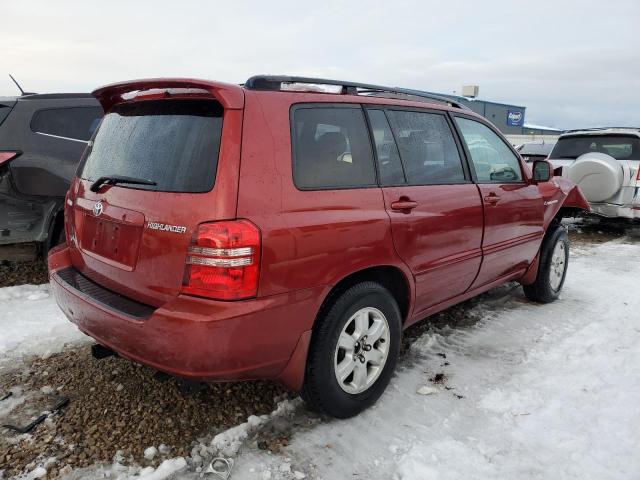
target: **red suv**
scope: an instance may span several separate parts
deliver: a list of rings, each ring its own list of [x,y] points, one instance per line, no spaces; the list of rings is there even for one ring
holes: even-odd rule
[[[301,394],[313,409],[338,417],[350,417],[375,402],[388,384],[397,361],[403,329],[417,321],[507,281],[519,281],[530,299],[545,303],[557,298],[565,280],[569,242],[559,220],[564,214],[589,207],[579,190],[566,179],[553,177],[549,162],[537,161],[530,170],[500,133],[486,120],[451,101],[416,91],[309,78],[261,76],[251,78],[242,86],[192,79],[151,79],[114,84],[93,91],[106,113],[85,154],[65,200],[66,243],[48,256],[52,287],[62,311],[85,333],[122,356],[178,376],[217,381],[275,378]]]

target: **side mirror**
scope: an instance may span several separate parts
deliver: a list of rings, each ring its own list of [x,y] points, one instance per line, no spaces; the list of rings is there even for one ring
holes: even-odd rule
[[[535,183],[546,182],[550,180],[553,175],[553,168],[550,162],[546,160],[537,160],[533,162],[533,180]]]

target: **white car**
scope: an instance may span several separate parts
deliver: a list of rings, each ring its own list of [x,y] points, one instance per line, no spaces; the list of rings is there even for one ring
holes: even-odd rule
[[[556,142],[554,141],[536,140],[538,141],[533,141],[522,144],[515,147],[525,161],[531,163],[536,160],[542,160],[547,159],[553,148]]]
[[[593,213],[602,217],[627,219],[640,223],[640,128],[604,128],[570,131],[560,136],[548,159],[554,167],[556,174],[570,179],[578,185],[589,202]]]

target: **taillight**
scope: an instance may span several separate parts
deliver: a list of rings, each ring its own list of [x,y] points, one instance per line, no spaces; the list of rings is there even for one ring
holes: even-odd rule
[[[257,226],[246,220],[205,223],[200,225],[191,245],[188,249],[182,292],[187,294],[225,300],[235,300],[257,296],[258,287],[261,243],[260,232]]]
[[[9,161],[13,159],[18,156],[21,152],[13,151],[0,151],[0,165],[1,167],[4,163]]]
[[[640,181],[640,164],[639,166],[636,178],[637,181]]]

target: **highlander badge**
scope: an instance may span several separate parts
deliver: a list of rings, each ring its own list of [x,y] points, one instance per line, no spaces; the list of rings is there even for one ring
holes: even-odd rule
[[[177,226],[154,222],[148,222],[146,228],[156,230],[167,231],[181,234],[186,232],[186,226]]]

